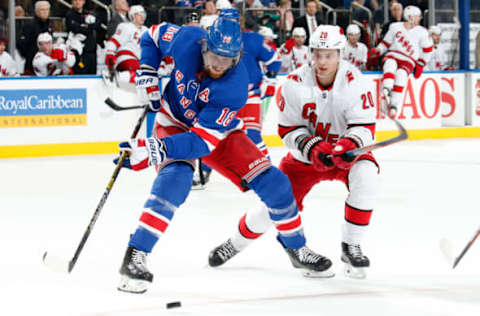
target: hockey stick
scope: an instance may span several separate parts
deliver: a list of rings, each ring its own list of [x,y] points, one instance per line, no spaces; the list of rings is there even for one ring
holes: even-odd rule
[[[106,104],[112,109],[116,111],[120,111],[137,109],[141,109],[145,107],[146,106],[141,105],[137,105],[133,106],[125,107],[120,106],[113,101],[113,100],[108,97],[105,101]]]
[[[451,265],[452,263],[452,270],[456,267],[467,252],[475,241],[480,235],[480,229],[479,227],[475,234],[471,239],[465,246],[462,251],[458,256],[454,258],[453,253],[453,247],[450,241],[444,238],[440,241],[440,247],[445,257],[449,262]]]
[[[206,182],[205,181],[205,175],[203,173],[202,159],[200,157],[198,160],[198,166],[200,182],[202,186],[204,186]]]
[[[388,146],[395,143],[408,139],[408,134],[406,130],[398,120],[387,115],[396,125],[400,132],[398,136],[379,142],[366,146],[354,149],[346,152],[345,155],[350,158],[356,156],[367,153],[373,150]]]
[[[43,260],[46,265],[52,269],[61,272],[70,273],[74,267],[79,256],[95,224],[106,201],[121,169],[124,161],[127,157],[127,152],[122,152],[112,175],[91,219],[74,254],[74,255],[70,261],[66,262],[51,254],[46,251],[43,256]],[[148,106],[144,106],[144,111],[138,120],[130,138],[135,138],[137,135],[148,112]],[[114,104],[112,100],[108,101]],[[107,102],[108,99],[104,101]]]

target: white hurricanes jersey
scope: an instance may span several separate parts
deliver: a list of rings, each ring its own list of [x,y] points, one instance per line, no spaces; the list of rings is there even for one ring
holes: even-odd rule
[[[409,62],[414,66],[417,60],[421,59],[426,63],[429,61],[430,55],[433,49],[433,44],[431,39],[428,35],[428,31],[422,26],[416,26],[411,29],[407,30],[404,25],[405,22],[397,22],[391,24],[387,33],[381,42],[378,47],[381,51],[382,55],[386,50],[387,52],[385,56]]]
[[[139,60],[141,56],[140,44],[140,40],[143,33],[149,29],[142,25],[139,29],[133,22],[126,22],[118,24],[116,31],[112,37],[107,41],[106,46],[106,53],[116,55],[117,59],[117,65],[126,60],[134,58]]]
[[[367,54],[368,50],[366,45],[360,42],[359,41],[355,47],[353,46],[347,41],[343,54],[343,58],[360,69],[361,70],[366,70]]]
[[[279,135],[294,157],[302,162],[310,163],[298,149],[297,139],[306,136],[318,136],[333,144],[344,135],[353,138],[363,146],[371,145],[374,141],[374,136],[376,109],[374,103],[373,86],[358,69],[345,60],[341,60],[333,85],[326,89],[321,88],[317,82],[314,71],[310,65],[305,65],[288,75],[286,82],[280,87],[279,116]]]
[[[13,76],[14,76],[18,75],[17,70],[16,64],[12,57],[5,51],[0,55],[0,77]]]
[[[303,45],[299,48],[295,45],[288,54],[282,54],[282,49],[280,48],[279,50],[282,61],[281,72],[290,72],[301,67],[302,66],[309,63],[311,59],[310,51],[308,47]]]
[[[444,70],[448,65],[448,58],[445,47],[444,45],[439,45],[435,47],[434,48],[432,54],[425,68],[425,70],[431,71],[440,70]]]
[[[40,51],[35,54],[32,64],[34,71],[37,76],[43,76],[66,75],[71,75],[70,68],[74,66],[75,62],[75,57],[74,53],[68,50],[66,44],[61,44],[57,45],[53,45],[53,49],[61,49],[67,57],[65,61],[61,62]]]

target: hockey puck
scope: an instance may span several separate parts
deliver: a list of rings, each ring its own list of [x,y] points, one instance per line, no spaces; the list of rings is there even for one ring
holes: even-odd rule
[[[181,302],[179,301],[173,301],[175,302],[170,302],[166,304],[166,308],[168,309],[181,307]]]

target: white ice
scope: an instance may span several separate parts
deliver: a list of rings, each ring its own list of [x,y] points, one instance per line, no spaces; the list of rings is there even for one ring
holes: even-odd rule
[[[306,279],[293,269],[286,255],[276,240],[273,232],[268,233],[222,267],[214,269],[207,266],[207,258],[210,250],[228,238],[235,229],[240,216],[258,201],[253,193],[242,194],[232,185],[217,174],[213,175],[206,191],[192,191],[187,201],[177,212],[174,220],[149,257],[149,266],[155,275],[154,282],[146,294],[140,295],[122,293],[115,290],[119,279],[118,271],[130,233],[135,229],[140,212],[154,176],[153,169],[138,174],[127,170],[121,172],[84,249],[72,273],[68,275],[53,273],[42,264],[42,254],[47,250],[67,261],[71,258],[101,197],[114,168],[111,162],[113,155],[0,160],[1,191],[0,237],[0,315],[56,316],[75,315],[93,316],[136,315],[303,315],[480,316],[480,241],[473,245],[455,270],[443,258],[438,241],[444,236],[452,241],[456,256],[480,226],[480,208],[478,202],[480,194],[480,139],[452,139],[448,140],[410,141],[378,150],[375,154],[381,165],[381,184],[369,234],[363,247],[372,263],[365,281],[345,278],[340,260],[340,236],[346,190],[341,183],[321,183],[306,198],[303,219],[309,247],[332,258],[336,275],[333,279]],[[274,148],[269,150],[276,165],[286,152],[285,148]],[[166,310],[165,303],[180,300],[183,307]]]

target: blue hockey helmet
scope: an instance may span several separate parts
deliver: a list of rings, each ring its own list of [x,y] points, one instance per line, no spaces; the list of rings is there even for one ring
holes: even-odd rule
[[[209,29],[206,39],[207,48],[215,54],[226,57],[233,57],[231,58],[239,57],[243,44],[239,19],[238,11],[231,9],[226,10],[222,10],[219,16],[212,26]]]
[[[238,21],[240,20],[240,15],[237,9],[233,8],[225,8],[220,10],[219,18],[221,15],[221,17],[234,19]]]

